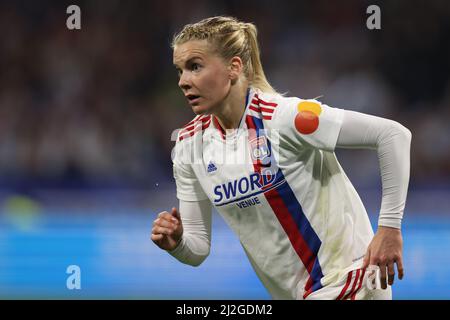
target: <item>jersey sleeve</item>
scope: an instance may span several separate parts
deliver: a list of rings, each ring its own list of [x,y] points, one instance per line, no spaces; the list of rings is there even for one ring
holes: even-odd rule
[[[178,200],[191,201],[200,201],[208,198],[199,182],[197,177],[194,172],[190,161],[190,144],[182,142],[178,140],[176,144],[172,155],[173,167],[173,173],[176,184],[176,192]]]
[[[334,151],[342,124],[344,110],[330,107],[316,100],[304,100],[297,98],[283,98],[283,101],[277,107],[273,117],[273,128],[280,130],[280,138],[297,147],[312,147],[327,151]]]

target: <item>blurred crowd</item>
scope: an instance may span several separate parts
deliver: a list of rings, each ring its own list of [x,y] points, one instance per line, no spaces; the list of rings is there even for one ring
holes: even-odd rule
[[[418,186],[449,182],[450,172],[450,47],[450,5],[444,1],[393,1],[381,4],[381,30],[367,30],[367,6],[373,3],[361,0],[335,1],[288,1],[284,2],[223,0],[105,1],[10,1],[0,1],[0,160],[0,187],[7,188],[18,184],[55,185],[119,185],[148,187],[156,183],[170,184],[172,177],[170,152],[174,144],[171,138],[172,131],[190,121],[193,115],[178,87],[170,46],[171,36],[185,24],[213,15],[225,14],[256,23],[258,28],[264,69],[271,83],[281,92],[304,98],[322,96],[321,101],[331,106],[359,111],[396,120],[408,127],[413,133],[411,183]],[[373,154],[359,151],[341,152],[345,167],[349,167],[362,185],[376,183],[380,178]],[[81,31],[66,29],[66,7],[77,3],[81,9]]]

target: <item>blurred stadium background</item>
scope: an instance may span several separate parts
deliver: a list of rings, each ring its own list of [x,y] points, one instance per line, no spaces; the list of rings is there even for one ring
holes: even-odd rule
[[[218,215],[214,216],[211,256],[198,268],[183,265],[153,245],[148,236],[156,214],[177,204],[171,168],[172,131],[191,120],[192,114],[178,88],[169,45],[172,34],[186,24],[211,15],[226,14],[256,23],[259,29],[263,63],[270,81],[280,91],[304,98],[323,95],[322,102],[332,106],[360,111],[397,120],[413,132],[411,180],[403,227],[406,277],[394,286],[394,299],[450,299],[450,81],[450,6],[447,1],[392,1],[380,3],[360,0],[332,1],[288,1],[284,2],[223,0],[157,1],[62,1],[0,0],[0,298],[76,299],[83,298],[162,299],[271,299],[253,272],[236,238]],[[381,196],[378,164],[375,152],[338,150],[338,158],[363,199],[375,229]],[[69,31],[66,27],[66,8],[73,3],[79,5],[82,13],[82,31]],[[366,27],[366,7],[377,3],[381,8],[381,30],[370,31]],[[68,290],[66,269],[70,264],[81,267],[81,290]]]

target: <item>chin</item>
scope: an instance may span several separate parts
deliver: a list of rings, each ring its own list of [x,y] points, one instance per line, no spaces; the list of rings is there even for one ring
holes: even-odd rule
[[[207,106],[203,106],[197,105],[199,106],[192,106],[192,108],[193,112],[197,115],[200,115],[209,114],[210,112],[209,108]]]

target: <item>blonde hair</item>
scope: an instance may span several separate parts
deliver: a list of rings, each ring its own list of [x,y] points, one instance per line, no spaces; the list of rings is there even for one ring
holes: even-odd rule
[[[258,89],[263,92],[272,93],[277,93],[275,89],[270,85],[265,75],[260,58],[260,52],[257,37],[257,27],[252,23],[239,22],[236,18],[223,16],[217,16],[204,19],[196,23],[187,25],[177,34],[173,38],[171,47],[173,48],[177,45],[182,44],[191,40],[206,40],[213,46],[213,50],[223,58],[229,60],[236,56],[240,57],[244,65],[244,73],[251,86]]]

